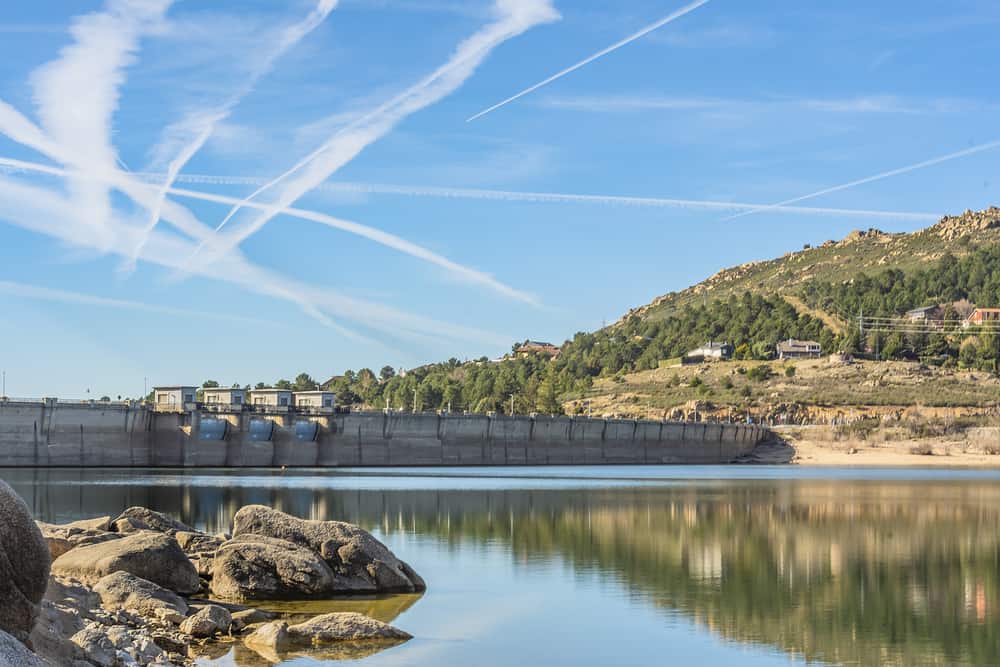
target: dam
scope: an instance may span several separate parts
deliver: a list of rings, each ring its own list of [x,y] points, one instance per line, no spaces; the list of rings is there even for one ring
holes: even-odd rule
[[[355,466],[494,466],[655,464],[724,464],[748,453],[769,434],[768,429],[756,424],[646,421],[555,416],[392,412],[345,412],[323,407],[186,405],[176,411],[160,411],[143,402],[66,401],[51,399],[0,399],[0,467],[332,467]]]

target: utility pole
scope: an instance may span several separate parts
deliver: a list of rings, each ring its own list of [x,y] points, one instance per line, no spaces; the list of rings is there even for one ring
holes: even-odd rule
[[[2,370],[2,392],[0,392],[0,396],[6,397],[6,372]]]
[[[414,390],[413,408],[413,412],[416,413],[417,411],[417,394],[418,392],[416,388]]]
[[[511,402],[510,415],[513,416],[514,414],[514,401],[515,397],[514,394],[511,394],[510,397]]]

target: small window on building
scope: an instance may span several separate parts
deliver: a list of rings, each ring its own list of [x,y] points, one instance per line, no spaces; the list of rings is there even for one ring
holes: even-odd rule
[[[238,405],[242,404],[242,396],[238,394],[233,396],[232,402],[234,405]]]
[[[286,397],[280,397],[278,403],[281,406],[287,406],[288,404],[288,398]]]
[[[333,399],[328,398],[324,400],[324,403],[325,407],[332,407],[333,403]]]

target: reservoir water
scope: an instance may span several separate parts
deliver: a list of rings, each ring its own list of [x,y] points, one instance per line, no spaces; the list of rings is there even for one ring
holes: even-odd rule
[[[706,665],[1000,665],[1000,472],[971,470],[696,467],[226,471],[0,469],[0,477],[13,485],[41,520],[56,523],[107,514],[138,504],[169,513],[202,530],[224,533],[238,508],[259,502],[304,518],[352,521],[373,532],[428,580],[425,595],[314,603],[315,610],[359,610],[413,633],[414,640],[358,659],[357,654],[295,657],[282,665],[318,665],[338,656],[350,659],[337,664],[475,666],[700,664]],[[200,659],[205,665],[271,665],[238,644],[216,648]]]

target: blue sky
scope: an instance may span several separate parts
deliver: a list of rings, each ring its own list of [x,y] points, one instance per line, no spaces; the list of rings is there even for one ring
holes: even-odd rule
[[[349,368],[414,365],[454,357],[497,356],[523,338],[563,340],[733,264],[769,258],[864,227],[908,232],[939,215],[998,204],[999,146],[798,203],[841,212],[768,210],[726,221],[735,212],[697,202],[771,204],[998,140],[995,73],[1000,6],[991,0],[860,2],[712,0],[671,23],[472,123],[465,119],[679,9],[684,2],[560,0],[340,0],[332,10],[313,0],[174,1],[162,0],[55,0],[43,3],[6,3],[0,13],[0,99],[8,105],[0,158],[29,162],[30,171],[0,170],[0,360],[11,396],[139,395],[144,383],[268,382],[304,371],[322,378]],[[230,206],[326,144],[327,151],[255,200],[283,211],[285,194],[299,211],[364,225],[363,235],[281,212],[261,226],[261,209],[244,209],[215,234]],[[171,160],[194,145],[173,186],[224,197],[222,204],[165,192],[162,217],[152,215]],[[594,199],[547,199],[511,193],[594,195]],[[35,146],[16,121],[38,129]],[[600,196],[647,198],[639,204]]]

